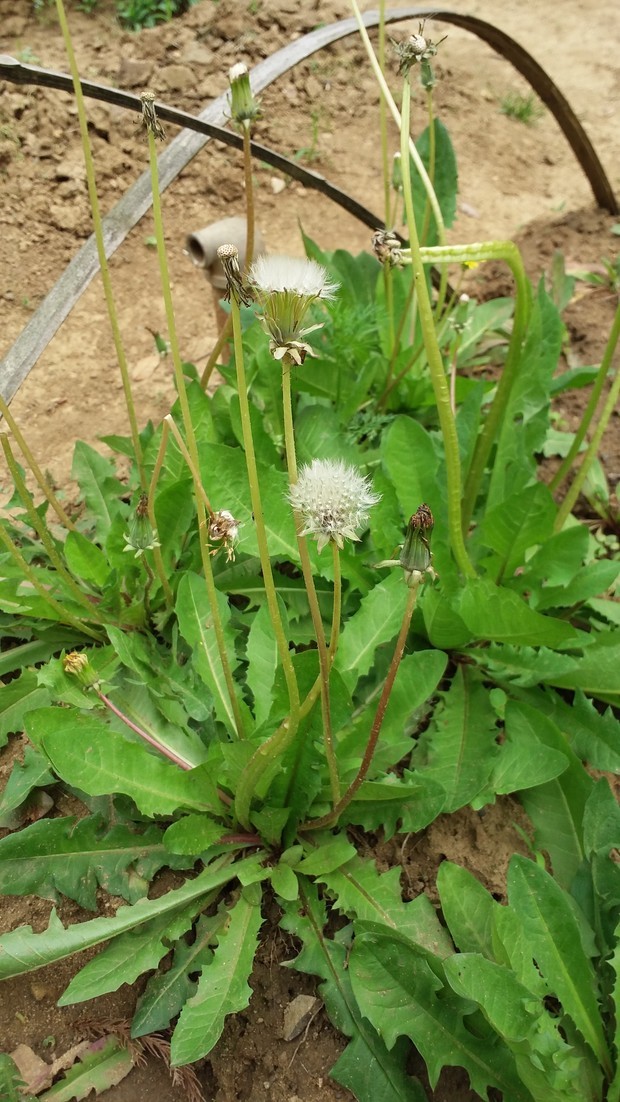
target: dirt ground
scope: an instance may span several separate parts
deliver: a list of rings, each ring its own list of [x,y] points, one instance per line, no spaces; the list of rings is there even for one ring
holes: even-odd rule
[[[602,260],[617,255],[619,239],[611,230],[620,219],[596,208],[587,182],[558,127],[547,112],[530,127],[501,113],[501,102],[509,91],[526,91],[523,80],[490,49],[465,32],[435,20],[426,26],[433,40],[448,32],[438,59],[437,112],[448,127],[457,152],[460,180],[458,216],[448,238],[455,243],[516,237],[533,279],[548,270],[555,251],[562,250],[568,268],[603,271]],[[67,93],[4,84],[0,95],[0,352],[3,356],[91,230],[75,106]],[[317,25],[351,15],[346,0],[202,0],[174,23],[133,35],[118,27],[110,0],[101,0],[91,16],[71,7],[70,23],[80,70],[85,77],[138,92],[150,85],[161,100],[195,113],[226,89],[228,68],[239,60],[251,65]],[[377,135],[378,94],[359,43],[351,38],[314,56],[265,90],[256,139],[290,156],[296,155],[380,215],[383,198]],[[343,1043],[320,1012],[301,1043],[281,1041],[283,1008],[296,993],[312,990],[312,981],[280,967],[295,950],[279,932],[266,938],[252,983],[255,994],[248,1011],[229,1024],[214,1054],[197,1069],[206,1097],[219,1102],[341,1102],[351,1096],[327,1078]],[[39,461],[58,485],[69,488],[73,440],[127,432],[127,420],[109,327],[96,278],[16,395],[12,409]],[[620,70],[620,29],[614,0],[586,6],[579,0],[559,0],[551,6],[532,0],[502,4],[481,0],[464,5],[454,7],[496,23],[530,50],[569,99],[593,142],[616,194],[620,197]],[[162,198],[182,358],[202,366],[216,334],[211,291],[184,251],[185,235],[221,217],[244,212],[240,156],[211,142],[183,171]],[[444,856],[469,866],[501,899],[506,860],[523,845],[513,824],[524,822],[519,805],[503,799],[482,815],[466,810],[438,820],[423,836],[374,848],[379,862],[402,864],[404,892],[433,891],[435,869]],[[150,218],[145,216],[111,261],[113,284],[141,421],[161,419],[173,398],[171,365],[154,348],[152,331],[166,332]],[[324,248],[369,249],[369,231],[326,199],[258,164],[255,171],[259,223],[270,251],[302,255],[299,225]],[[4,986],[0,1009],[0,1051],[28,1042],[44,1059],[62,1052],[83,1035],[85,1007],[57,1009],[54,1005],[76,966],[69,962]],[[106,213],[147,166],[146,148],[134,115],[102,104],[89,106],[101,204]],[[26,62],[66,71],[65,54],[51,5],[35,11],[29,0],[0,0],[1,49]],[[618,297],[583,283],[566,313],[570,367],[599,361]],[[187,1098],[186,1087],[171,1087],[163,1065],[150,1061],[105,1095],[112,1102],[146,1102],[156,1092],[173,1102]],[[0,929],[46,924],[50,905],[37,899],[0,899]],[[130,1017],[137,990],[126,988],[87,1011],[102,1018]],[[445,1073],[432,1096],[435,1102],[469,1102],[466,1075]],[[602,457],[610,482],[620,476],[617,414],[604,439]],[[502,270],[481,268],[475,275],[477,292],[487,297],[510,289]],[[580,406],[566,399],[557,412],[567,427],[574,427]],[[414,129],[425,126],[422,99],[414,108]],[[0,787],[16,745],[0,759]],[[59,912],[66,921],[84,917],[70,904]]]

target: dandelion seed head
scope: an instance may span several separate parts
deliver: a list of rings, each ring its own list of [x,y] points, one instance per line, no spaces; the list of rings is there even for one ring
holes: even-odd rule
[[[255,285],[258,292],[269,295],[275,292],[288,292],[302,297],[332,299],[338,288],[338,284],[330,281],[326,269],[312,259],[286,257],[288,256],[261,256],[252,264],[249,275],[250,281]]]
[[[374,492],[368,479],[360,474],[355,468],[341,460],[316,460],[300,469],[298,481],[289,489],[289,499],[295,511],[300,514],[304,524],[300,533],[316,539],[319,553],[331,540],[341,549],[345,539],[358,540],[357,530],[367,523],[369,509],[379,501],[381,495]]]

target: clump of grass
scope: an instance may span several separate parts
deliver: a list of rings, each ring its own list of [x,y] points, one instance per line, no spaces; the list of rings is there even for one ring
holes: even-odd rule
[[[543,107],[533,92],[525,94],[509,90],[502,98],[500,102],[500,111],[508,117],[516,119],[526,125],[534,125],[545,111]]]

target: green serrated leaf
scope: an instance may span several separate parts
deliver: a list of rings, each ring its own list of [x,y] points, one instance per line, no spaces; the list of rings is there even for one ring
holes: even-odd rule
[[[188,864],[172,856],[162,841],[162,829],[153,825],[141,831],[118,823],[107,829],[99,815],[81,819],[69,817],[36,822],[0,840],[0,893],[17,895],[34,894],[56,901],[61,894],[73,899],[86,909],[95,910],[97,906],[96,892],[98,885],[132,903],[146,895],[149,881],[162,866],[171,864],[177,868]]]
[[[534,1098],[545,1098],[552,1102],[572,1102],[576,1095],[576,1086],[580,1078],[581,1057],[562,1037],[557,1023],[545,1009],[543,1000],[534,996],[518,980],[510,970],[478,954],[468,953],[455,956],[444,962],[444,970],[449,983],[457,995],[476,1003],[495,1032],[499,1034],[514,1054],[521,1079]]]
[[[247,980],[252,968],[262,919],[259,903],[252,889],[245,889],[230,912],[228,926],[222,933],[210,963],[202,969],[197,990],[182,1010],[171,1041],[171,1064],[176,1067],[195,1061],[210,1052],[222,1033],[226,1016],[247,1007],[252,992]]]
[[[220,909],[216,915],[210,916],[201,915],[196,925],[193,941],[189,945],[184,939],[177,942],[170,967],[167,971],[151,976],[143,993],[139,998],[132,1023],[132,1037],[138,1037],[167,1028],[172,1019],[176,1017],[189,997],[195,993],[198,980],[189,977],[199,973],[212,959],[211,945],[227,914]]]
[[[488,692],[477,673],[470,667],[459,665],[449,689],[442,696],[442,703],[435,711],[431,723],[421,739],[412,759],[418,768],[422,779],[426,778],[440,785],[447,794],[443,811],[454,811],[472,801],[486,786],[498,755],[496,715],[490,701]]]
[[[0,685],[0,747],[6,743],[8,734],[22,731],[24,716],[33,709],[47,705],[50,701],[50,696],[46,688],[38,684],[37,672],[33,670],[24,670],[19,677],[6,684]]]
[[[83,441],[78,441],[75,447],[72,470],[72,476],[79,484],[93,520],[96,534],[100,542],[105,542],[113,522],[125,509],[120,500],[124,489],[118,480],[112,463]]]
[[[583,949],[579,926],[568,898],[553,878],[542,868],[530,860],[515,855],[511,860],[508,875],[508,892],[510,905],[520,917],[530,941],[531,952],[541,973],[585,1040],[589,1044],[606,1073],[610,1074],[612,1065],[603,1030],[597,995],[596,979],[593,968]]]
[[[255,615],[249,631],[246,650],[248,662],[247,682],[254,698],[254,714],[257,727],[266,721],[269,715],[273,698],[273,692],[276,673],[279,663],[278,647],[267,605],[265,603]],[[281,614],[285,608],[281,603]]]
[[[0,937],[0,980],[24,973],[68,957],[74,953],[95,946],[162,914],[173,912],[193,900],[199,901],[210,892],[227,883],[237,875],[257,866],[256,858],[246,858],[232,868],[208,867],[194,879],[156,899],[141,899],[132,906],[121,906],[112,918],[97,918],[64,928],[53,910],[51,914],[48,929],[36,935],[29,926],[22,926]]]
[[[172,814],[180,808],[208,810],[217,804],[207,765],[185,771],[162,757],[158,757],[142,746],[129,741],[114,731],[94,715],[84,715],[57,708],[48,708],[29,713],[27,717],[27,729],[35,742],[43,748],[55,771],[67,783],[94,796],[123,792],[132,798],[142,813],[151,816]]]
[[[164,844],[172,853],[179,854],[194,855],[202,853],[220,840],[225,831],[223,825],[204,814],[188,814],[169,826],[164,833],[163,840]]]
[[[460,1066],[467,1070],[474,1090],[482,1097],[488,1097],[488,1086],[494,1086],[513,1102],[531,1102],[531,1096],[519,1079],[512,1054],[496,1035],[481,1036],[478,1030],[468,1028],[464,1019],[471,1011],[471,1005],[446,988],[421,951],[397,936],[386,933],[361,933],[354,941],[349,964],[352,987],[362,1013],[380,1032],[389,1047],[404,1035],[413,1040],[427,1066],[430,1083],[434,1089],[443,1066]]]
[[[401,625],[407,594],[400,571],[389,575],[384,581],[378,583],[363,600],[358,611],[349,618],[341,634],[335,665],[351,691],[359,679],[370,670],[377,647],[395,638]]]
[[[324,936],[327,919],[324,906],[312,884],[304,880],[301,893],[303,914],[298,903],[287,906],[281,926],[301,941],[302,949],[296,959],[288,964],[297,970],[319,976],[321,980],[319,991],[332,1024],[352,1040],[331,1071],[332,1077],[353,1092],[357,1102],[419,1102],[425,1102],[425,1096],[416,1080],[412,1080],[406,1073],[407,1049],[397,1043],[390,1052],[380,1035],[361,1014],[352,991],[347,965],[347,947]]]
[[[68,568],[76,576],[92,583],[100,588],[104,586],[110,574],[111,569],[106,557],[99,547],[78,531],[68,531],[64,546],[64,551]]]
[[[436,913],[427,897],[423,893],[410,902],[403,902],[400,885],[400,869],[394,868],[382,874],[377,873],[374,863],[355,856],[343,867],[325,873],[317,877],[318,881],[325,883],[330,894],[335,897],[337,908],[351,918],[386,926],[399,932],[403,936],[437,956],[444,957],[451,953],[453,949],[450,939],[439,923]]]
[[[0,1052],[0,1099],[4,1102],[34,1102],[34,1096],[30,1094],[25,1094],[23,1089],[23,1080],[16,1065],[9,1055]]]
[[[487,577],[468,581],[461,590],[455,606],[459,615],[472,634],[479,639],[524,645],[535,645],[553,648],[574,645],[578,642],[577,632],[569,623],[535,612],[513,590],[498,587]]]
[[[74,977],[58,1002],[59,1006],[73,1005],[118,990],[123,983],[131,984],[145,971],[156,968],[173,943],[189,929],[195,915],[196,905],[193,903],[173,915],[163,914],[117,937],[81,969]]]
[[[15,812],[26,799],[34,788],[54,783],[55,779],[49,769],[49,761],[31,745],[27,744],[24,751],[24,758],[23,762],[16,761],[0,798],[0,827],[12,828],[15,824]]]
[[[80,1054],[78,1060],[64,1075],[63,1079],[43,1094],[39,1096],[42,1102],[80,1102],[93,1091],[97,1094],[101,1094],[122,1081],[127,1076],[134,1066],[132,1051],[115,1037],[110,1036],[92,1043],[87,1051]]]
[[[566,753],[546,745],[537,736],[538,714],[533,709],[529,710],[526,705],[509,701],[506,707],[505,720],[506,741],[502,744],[489,785],[494,793],[503,794],[524,790],[549,782],[565,771],[569,764]]]
[[[176,610],[182,635],[193,649],[193,664],[202,681],[207,685],[213,696],[216,714],[230,732],[236,733],[236,724],[232,706],[224,675],[204,579],[195,574],[189,572],[183,576],[179,585]],[[223,626],[228,658],[231,668],[235,666],[235,641],[231,626],[230,608],[226,596],[218,591],[217,597],[218,609]]]
[[[440,897],[442,911],[455,945],[463,953],[478,952],[490,959],[494,957],[492,933],[493,911],[497,905],[490,894],[474,876],[465,869],[448,861],[443,861],[439,867],[437,878],[437,887]]]

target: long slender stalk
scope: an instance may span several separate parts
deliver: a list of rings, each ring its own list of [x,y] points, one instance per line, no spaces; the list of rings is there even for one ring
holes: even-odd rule
[[[389,110],[396,125],[402,133],[402,119],[388,86],[381,67],[372,46],[356,0],[350,0],[361,38],[374,73]],[[409,138],[406,150],[402,155],[402,160],[408,162],[409,154],[415,165],[429,199],[436,222],[439,242],[443,244],[445,240],[445,225],[438,200],[426,169],[413,140]]]
[[[475,577],[476,573],[465,548],[461,520],[461,469],[458,440],[455,421],[450,406],[450,399],[444,367],[437,339],[431,302],[424,271],[424,267],[419,245],[412,198],[409,160],[407,155],[411,92],[408,74],[403,82],[401,147],[402,159],[403,185],[412,262],[420,321],[444,445],[447,481],[448,523],[453,554],[462,573],[469,577]]]
[[[572,467],[589,427],[599,402],[603,387],[607,378],[617,344],[620,337],[620,303],[617,308],[608,340],[591,393],[573,442],[566,456],[549,485],[552,491],[557,490],[568,474]]]
[[[486,465],[499,428],[503,420],[520,361],[521,350],[527,327],[530,308],[529,287],[520,252],[516,245],[509,241],[476,243],[462,246],[440,246],[420,249],[420,255],[423,263],[443,264],[503,260],[510,267],[515,283],[515,305],[512,331],[505,363],[494,398],[477,441],[465,483],[462,508],[462,524],[464,534],[468,530]]]
[[[332,627],[329,648],[329,655],[330,663],[332,663],[336,654],[339,640],[341,615],[342,597],[342,579],[341,574],[340,551],[335,541],[332,541],[332,546],[334,581],[332,622]]]
[[[164,422],[162,429],[162,436],[156,459],[151,476],[148,492],[148,510],[149,520],[153,530],[157,531],[157,525],[154,507],[155,492],[163,463],[168,437],[168,425]],[[160,547],[156,544],[153,548],[153,552],[157,575],[163,590],[167,606],[171,608],[173,604],[173,595],[167,575]]]
[[[70,591],[77,602],[87,613],[89,617],[96,622],[101,623],[103,618],[97,607],[89,600],[87,595],[81,590],[66,567],[42,518],[34,506],[11,449],[9,439],[3,432],[0,436],[0,441],[10,473],[29,520],[57,573]]]
[[[55,614],[55,618],[60,622],[73,627],[82,633],[101,643],[105,642],[105,636],[69,612],[63,605],[50,595],[49,591],[38,579],[35,573],[19,550],[2,524],[0,524],[0,540],[5,546],[19,567],[23,577],[27,580]]]
[[[333,799],[336,803],[340,796],[337,761],[335,752],[331,722],[330,685],[331,662],[328,649],[314,581],[306,537],[299,534],[303,525],[299,517],[295,514],[295,524],[299,554],[318,651],[321,682],[321,699],[324,747],[327,760]],[[283,361],[283,416],[287,465],[290,485],[297,483],[297,465],[292,408],[291,385],[291,364],[286,362],[286,356]]]
[[[168,747],[135,723],[113,703],[109,697],[95,687],[92,690],[105,706],[115,715],[130,729],[169,760],[184,770],[188,771],[195,768],[194,764],[184,757]]]
[[[57,498],[40,468],[24,436],[12,415],[9,407],[0,394],[0,413],[7,423],[41,491],[60,521],[68,530],[77,531],[77,527],[68,515]]]
[[[246,216],[246,251],[244,267],[244,274],[248,271],[254,258],[255,236],[255,212],[252,168],[251,135],[249,122],[247,119],[243,127],[243,149]]]
[[[620,394],[620,370],[615,376],[602,410],[601,415],[581,464],[569,489],[559,509],[554,525],[554,531],[559,532],[566,521],[574,505],[586,479],[592,464],[597,455],[602,438],[610,418],[616,408]]]
[[[432,86],[427,89],[427,106],[429,137],[429,164],[428,173],[434,191],[435,168],[436,158],[436,139],[434,121],[433,94]],[[426,244],[430,227],[431,207],[429,197],[427,193],[425,204],[422,229],[420,235],[420,241],[422,245]]]
[[[103,287],[117,359],[119,365],[134,451],[142,489],[146,491],[146,478],[143,466],[143,457],[127,362],[120,330],[104,242],[102,222],[97,191],[94,165],[88,130],[87,118],[79,74],[63,3],[63,0],[56,0],[56,8],[67,55],[72,78],[81,136],[96,245]]]
[[[232,316],[229,314],[214,346],[210,354],[200,380],[200,385],[204,391],[206,390],[212,374],[218,361],[221,352],[232,333]]]
[[[197,444],[186,391],[178,340],[171,292],[159,188],[159,179],[155,137],[150,127],[147,131],[152,190],[154,224],[162,288],[173,367],[188,449],[195,473],[199,473],[200,468]],[[205,582],[221,665],[233,714],[237,736],[241,738],[245,737],[243,719],[226,647],[224,632],[217,601],[217,595],[207,537],[205,510],[202,497],[202,483],[194,477],[200,549]]]
[[[251,500],[266,598],[289,696],[290,713],[288,718],[278,731],[257,750],[245,768],[239,781],[235,803],[236,816],[244,827],[248,828],[251,801],[258,781],[276,755],[283,753],[293,740],[298,730],[300,702],[296,676],[280,613],[269,553],[252,433],[248,394],[243,353],[240,313],[235,297],[231,296],[235,358],[242,430]]]
[[[309,821],[299,828],[304,831],[319,829],[335,822],[352,800],[365,779],[371,764],[377,744],[386,709],[403,654],[412,617],[416,603],[418,586],[413,586],[408,591],[407,601],[398,637],[386,679],[383,687],[362,761],[355,777],[339,801],[329,813],[317,819]]]

